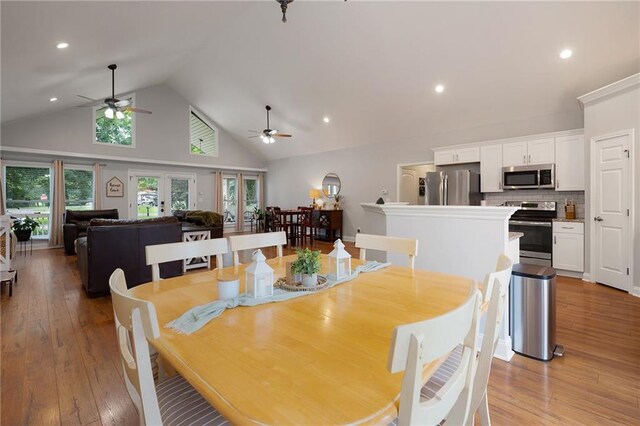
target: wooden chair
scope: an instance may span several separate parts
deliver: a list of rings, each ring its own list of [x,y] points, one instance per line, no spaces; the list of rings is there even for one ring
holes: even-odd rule
[[[230,249],[233,253],[234,265],[240,265],[239,256],[239,250],[255,249],[274,246],[277,248],[277,257],[281,258],[283,254],[282,246],[287,244],[286,232],[282,231],[269,233],[255,234],[236,235],[228,237],[229,241]]]
[[[221,415],[181,376],[177,375],[156,385],[154,384],[147,339],[157,339],[160,334],[155,309],[152,303],[132,297],[128,292],[124,272],[120,269],[116,269],[109,279],[118,342],[126,387],[139,413],[141,425],[177,424],[181,422],[218,425],[228,424],[226,419]]]
[[[266,207],[266,220],[267,224],[265,227],[265,232],[277,232],[283,230],[283,225],[281,221],[280,214],[280,207],[275,206]]]
[[[299,217],[298,225],[300,242],[300,246],[303,246],[306,239],[309,239],[311,244],[313,244],[314,238],[315,229],[312,223],[312,213],[313,209],[310,207],[298,207],[298,209],[301,213]]]
[[[490,424],[487,396],[487,387],[492,360],[496,349],[503,319],[506,294],[510,280],[513,263],[506,255],[500,255],[494,272],[487,274],[483,283],[484,296],[483,301],[488,304],[486,313],[482,344],[480,351],[467,418],[467,424],[473,425],[474,413],[479,412],[481,424],[486,425]],[[460,351],[456,349],[447,359],[423,388],[421,393],[424,398],[429,398],[443,386],[460,363]]]
[[[510,282],[513,263],[506,255],[502,254],[498,260],[495,272],[488,274],[484,282],[484,299],[488,304],[483,333],[483,339],[478,360],[478,364],[473,386],[472,396],[466,424],[473,425],[474,413],[478,412],[482,426],[490,425],[490,420],[487,396],[487,387],[490,374],[492,361],[497,347],[500,331],[503,321],[507,290]]]
[[[216,268],[223,268],[223,259],[222,255],[228,253],[228,246],[226,237],[225,238],[212,239],[184,242],[162,244],[146,246],[145,250],[146,256],[146,264],[152,266],[152,280],[157,281],[161,279],[159,265],[163,263],[178,260],[216,255]]]
[[[417,256],[418,248],[418,240],[385,236],[358,233],[356,236],[355,247],[360,249],[360,260],[366,260],[366,251],[367,249],[401,253],[406,254],[409,258],[409,265],[413,270],[415,263],[415,257]]]
[[[400,394],[398,425],[439,425],[443,419],[453,417],[452,425],[465,424],[476,367],[477,339],[482,298],[474,283],[471,294],[461,306],[443,315],[424,321],[398,326],[394,329],[387,368],[392,373],[404,371]],[[445,384],[429,399],[424,400],[421,396],[423,366],[447,355],[461,344],[459,363]]]

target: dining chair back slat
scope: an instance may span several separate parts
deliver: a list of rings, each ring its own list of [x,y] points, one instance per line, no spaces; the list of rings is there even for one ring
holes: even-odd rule
[[[414,268],[415,266],[415,257],[417,256],[418,248],[418,241],[414,239],[375,235],[359,233],[356,236],[355,246],[360,249],[360,260],[366,260],[366,250],[368,249],[389,252],[393,252],[406,254],[409,259],[409,267]]]
[[[208,256],[216,256],[216,268],[223,268],[223,254],[229,253],[227,238],[219,238],[217,239],[209,239],[193,241],[172,243],[146,246],[145,250],[146,254],[146,263],[152,267],[152,280],[157,281],[161,279],[159,266],[161,263],[192,258],[198,258]]]
[[[404,371],[400,394],[398,425],[418,424],[423,425],[436,425],[455,412],[465,422],[465,417],[468,411],[475,372],[478,330],[482,297],[474,284],[469,296],[461,306],[440,316],[420,322],[397,326],[393,332],[387,368],[392,373]],[[425,401],[421,399],[423,366],[445,356],[461,345],[462,349],[460,363],[447,382],[432,398]]]
[[[256,234],[236,235],[228,237],[229,241],[230,249],[233,253],[234,265],[240,265],[239,256],[239,251],[242,250],[255,249],[275,246],[277,251],[277,257],[280,258],[283,256],[283,245],[287,245],[287,239],[286,234],[283,230],[278,232],[264,233]]]

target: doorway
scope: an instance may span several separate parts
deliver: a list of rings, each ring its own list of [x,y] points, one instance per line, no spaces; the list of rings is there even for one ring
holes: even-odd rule
[[[427,172],[435,171],[436,169],[432,163],[422,163],[420,164],[404,164],[398,165],[398,202],[407,203],[410,205],[424,205],[425,201],[425,177]]]
[[[195,174],[182,174],[141,171],[129,171],[130,188],[129,217],[133,219],[147,219],[172,215],[175,210],[196,209],[195,197],[196,183]]]
[[[632,190],[633,174],[631,148],[632,150],[633,131],[627,131],[598,137],[591,139],[591,212],[593,218],[591,222],[591,266],[593,273],[593,281],[629,292],[631,290],[633,254],[633,225],[631,211],[634,195]]]

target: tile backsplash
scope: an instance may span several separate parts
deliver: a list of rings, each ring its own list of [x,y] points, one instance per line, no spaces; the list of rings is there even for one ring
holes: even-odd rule
[[[484,197],[488,205],[499,205],[507,201],[557,201],[557,208],[558,218],[565,218],[565,200],[574,200],[576,207],[576,218],[584,218],[585,212],[585,198],[584,191],[566,192],[558,192],[550,190],[510,190],[499,193],[485,193]]]

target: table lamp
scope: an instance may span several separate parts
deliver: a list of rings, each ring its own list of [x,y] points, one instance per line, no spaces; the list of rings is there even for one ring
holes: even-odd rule
[[[314,189],[309,190],[309,199],[310,197],[313,201],[312,202],[312,207],[315,208],[316,208],[316,199],[322,197],[322,191],[319,189],[314,188]]]

